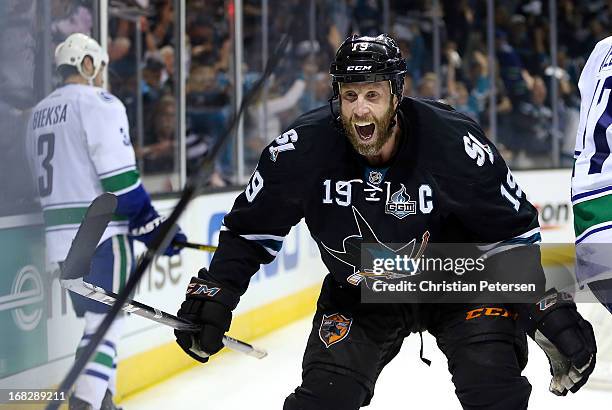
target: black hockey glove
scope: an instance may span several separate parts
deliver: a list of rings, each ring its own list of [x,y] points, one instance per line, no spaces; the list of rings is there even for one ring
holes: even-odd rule
[[[201,330],[195,332],[176,330],[174,331],[178,344],[189,356],[203,363],[207,362],[209,357],[223,348],[222,338],[225,332],[229,330],[232,318],[232,311],[236,306],[239,300],[239,296],[231,290],[210,279],[207,269],[202,268],[198,274],[199,278],[193,276],[186,292],[186,298],[178,312],[177,316],[193,323],[202,325]]]
[[[529,321],[527,332],[544,351],[548,357],[550,365],[550,370],[553,377],[549,386],[549,390],[556,395],[562,396],[566,395],[568,390],[575,393],[586,383],[595,366],[597,349],[595,338],[591,324],[580,315],[570,294],[559,293],[553,288],[536,304],[528,310]]]

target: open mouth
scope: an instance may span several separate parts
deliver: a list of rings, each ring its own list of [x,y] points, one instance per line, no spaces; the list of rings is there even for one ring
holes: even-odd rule
[[[367,141],[371,139],[374,133],[375,129],[375,124],[373,123],[369,123],[363,122],[365,123],[355,123],[354,126],[359,136],[363,141]]]

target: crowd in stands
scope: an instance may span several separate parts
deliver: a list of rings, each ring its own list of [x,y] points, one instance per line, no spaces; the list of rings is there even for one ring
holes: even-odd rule
[[[549,0],[502,0],[494,2],[494,58],[487,56],[486,0],[268,0],[267,31],[262,25],[262,0],[243,0],[243,91],[247,92],[262,73],[265,58],[263,36],[266,31],[269,56],[284,32],[291,36],[289,52],[244,117],[245,173],[253,169],[262,148],[285,129],[301,113],[325,104],[331,93],[328,70],[335,49],[350,33],[373,35],[386,31],[398,40],[409,69],[405,80],[405,95],[436,99],[440,98],[480,123],[513,168],[552,166],[552,140],[561,145],[561,165],[570,167],[579,112],[578,78],[583,65],[596,42],[612,34],[612,0],[556,0],[558,56],[556,70],[551,59]],[[110,90],[126,104],[131,127],[130,132],[144,176],[177,174],[180,152],[174,130],[177,118],[175,92],[175,14],[172,0],[110,0],[108,36]],[[23,131],[29,114],[27,110],[57,85],[51,67],[54,47],[75,31],[97,36],[96,0],[14,0],[0,2],[0,32],[3,60],[0,76],[4,91],[0,99],[0,122],[8,132],[0,142],[3,157],[0,178],[5,188],[1,204],[10,204],[10,209],[27,209],[36,188],[22,180],[8,177],[26,157],[9,136]],[[186,156],[188,173],[192,173],[197,164],[227,127],[234,108],[233,0],[186,0],[186,80],[187,117]],[[236,181],[235,145],[230,145],[220,156],[210,184],[218,187]],[[551,78],[557,78],[558,133],[553,134],[553,108]],[[437,31],[440,40],[439,71],[434,66],[434,35]],[[160,190],[178,189],[177,178],[165,178]],[[496,133],[491,129],[489,111],[496,112]],[[142,40],[142,52],[136,64],[136,38]],[[492,85],[496,90],[494,110],[489,107]],[[496,77],[489,78],[490,60],[495,65]],[[142,101],[142,127],[138,122],[139,101]],[[436,31],[434,15],[441,21]]]
[[[299,114],[327,103],[331,92],[328,73],[329,63],[341,41],[352,33],[373,35],[387,30],[397,39],[408,64],[404,95],[443,100],[477,121],[489,132],[489,95],[494,81],[496,92],[497,133],[492,135],[509,163],[515,167],[543,167],[552,165],[552,138],[557,138],[564,154],[562,164],[570,165],[579,107],[579,95],[576,85],[581,68],[596,42],[609,35],[612,19],[612,1],[577,2],[570,0],[557,0],[558,55],[556,71],[551,60],[548,0],[507,0],[495,2],[495,51],[496,79],[489,78],[489,60],[487,55],[486,2],[482,0],[440,0],[437,12],[431,0],[410,1],[388,0],[388,20],[384,21],[383,0],[287,0],[281,1],[269,0],[267,38],[269,55],[284,32],[291,35],[289,52],[265,89],[246,113],[244,132],[246,171],[253,168],[263,147],[282,132]],[[144,140],[136,151],[145,174],[176,171],[176,140],[172,124],[177,114],[169,108],[174,91],[174,13],[172,0],[148,0],[148,15],[141,17],[141,32],[136,34],[134,20],[113,16],[109,31],[109,49],[112,90],[127,104],[131,122],[135,124],[136,97],[135,36],[140,35],[143,41],[141,90],[144,110]],[[227,126],[232,112],[235,87],[233,80],[233,2],[226,0],[187,0],[186,24],[187,38],[187,159],[189,172]],[[243,0],[243,92],[247,92],[263,70],[262,0]],[[230,146],[218,161],[217,172],[211,180],[211,185],[220,186],[235,181],[234,146]],[[559,134],[552,134],[551,76],[558,78]],[[441,48],[439,77],[435,72],[433,50],[435,12],[439,17],[439,31]]]

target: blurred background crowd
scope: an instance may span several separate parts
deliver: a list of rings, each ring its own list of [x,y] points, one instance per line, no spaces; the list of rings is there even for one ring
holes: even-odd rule
[[[185,121],[184,150],[179,149],[177,90],[177,0],[109,0],[107,36],[108,40],[110,90],[126,104],[131,127],[131,135],[145,183],[154,193],[180,190],[176,175],[182,161],[189,175],[217,138],[224,134],[239,99],[261,75],[264,63],[284,32],[291,34],[289,51],[267,85],[247,111],[237,137],[217,159],[216,171],[208,183],[214,187],[243,183],[257,162],[261,149],[284,130],[299,114],[326,104],[331,92],[328,68],[336,48],[350,34],[374,35],[386,31],[397,39],[408,64],[404,95],[444,100],[480,123],[511,166],[518,169],[571,166],[579,110],[578,75],[595,43],[609,35],[612,24],[612,0],[575,1],[571,0],[413,0],[186,0],[184,25]],[[6,0],[2,2],[7,16],[40,15],[40,8],[49,8],[52,47],[76,30],[96,36],[99,8],[97,0],[52,0],[48,2]],[[0,24],[3,53],[14,47],[6,39],[23,36],[29,27]],[[10,82],[11,70],[4,68],[0,75],[0,83]],[[236,5],[241,7],[240,31],[237,30]],[[33,85],[32,100],[43,98]],[[240,91],[236,86],[236,78],[242,79]],[[20,102],[22,110],[32,102]]]

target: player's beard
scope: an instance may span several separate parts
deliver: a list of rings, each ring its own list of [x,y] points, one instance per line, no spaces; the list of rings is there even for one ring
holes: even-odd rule
[[[353,147],[360,155],[367,156],[373,156],[378,154],[382,148],[389,140],[393,134],[393,130],[390,125],[395,113],[392,99],[388,109],[380,119],[372,115],[362,118],[353,117],[347,118],[343,115],[340,116],[346,133]],[[355,122],[371,122],[375,124],[375,128],[372,137],[367,141],[361,138],[355,127]]]

